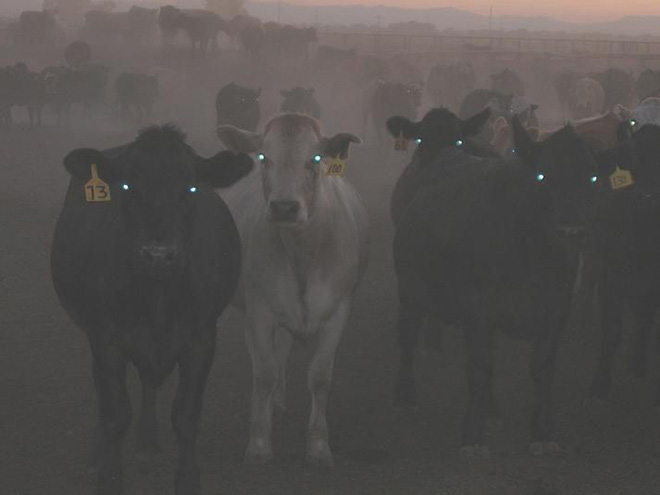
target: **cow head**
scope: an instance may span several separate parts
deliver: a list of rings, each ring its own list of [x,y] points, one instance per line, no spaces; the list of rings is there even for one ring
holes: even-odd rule
[[[347,158],[350,143],[362,143],[357,136],[343,132],[330,138],[322,136],[318,122],[311,117],[299,114],[282,114],[269,122],[262,134],[245,131],[231,126],[218,126],[217,133],[220,140],[229,148],[237,152],[252,153],[260,166],[265,201],[268,206],[267,216],[272,222],[291,227],[304,227],[313,216],[317,195],[322,181],[329,180],[323,172],[323,158],[328,157],[336,157]]]
[[[91,178],[91,165],[96,164],[99,178],[109,185],[111,198],[110,206],[121,208],[121,220],[126,232],[133,265],[138,272],[151,277],[160,278],[180,273],[185,266],[187,237],[191,213],[202,206],[200,196],[214,194],[205,187],[227,187],[247,174],[254,166],[248,156],[226,151],[207,159],[199,157],[192,148],[186,144],[184,135],[174,126],[151,127],[142,131],[134,142],[120,148],[103,152],[92,149],[78,149],[68,154],[64,161],[65,167],[72,175],[85,182]]]
[[[514,148],[516,154],[530,172],[530,181],[534,182],[536,203],[542,217],[547,221],[545,225],[553,232],[563,237],[573,237],[583,233],[590,215],[597,186],[602,179],[598,174],[595,159],[589,147],[577,134],[571,126],[566,126],[541,142],[534,141],[524,128],[516,115],[513,120]]]
[[[462,120],[450,111],[444,108],[440,108],[429,111],[421,121],[414,122],[402,116],[391,117],[387,122],[387,128],[391,135],[396,138],[402,135],[406,140],[414,140],[418,146],[416,153],[419,157],[420,165],[424,166],[433,161],[438,154],[447,148],[463,148],[468,142],[469,138],[476,136],[489,119],[490,110],[486,109],[474,116],[466,120]]]

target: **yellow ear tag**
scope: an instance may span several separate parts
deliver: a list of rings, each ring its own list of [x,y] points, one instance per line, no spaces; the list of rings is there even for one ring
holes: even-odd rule
[[[325,174],[328,176],[336,176],[343,177],[345,171],[346,165],[346,161],[339,156],[325,160],[326,168]]]
[[[85,200],[88,202],[107,202],[111,201],[111,197],[110,188],[108,184],[99,178],[96,164],[91,164],[91,172],[92,178],[86,183],[84,188],[85,196]]]
[[[395,151],[406,151],[408,148],[408,141],[404,138],[403,133],[400,133],[398,137],[395,140],[395,148],[394,146]]]
[[[621,169],[617,165],[615,172],[611,174],[609,178],[612,190],[620,189],[632,186],[634,183],[631,172],[629,170]]]

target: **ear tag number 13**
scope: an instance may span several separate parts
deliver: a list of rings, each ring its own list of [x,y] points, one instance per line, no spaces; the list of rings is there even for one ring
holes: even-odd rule
[[[326,166],[326,172],[325,172],[327,176],[336,176],[343,177],[345,172],[346,164],[345,160],[339,156],[325,160]]]
[[[400,133],[398,137],[395,140],[395,145],[394,147],[395,151],[407,151],[408,147],[408,142],[403,135],[403,133]]]
[[[610,183],[612,190],[615,190],[629,187],[633,185],[634,183],[631,172],[629,170],[621,169],[617,166],[615,172],[610,175]]]
[[[91,168],[91,179],[87,181],[84,188],[85,196],[85,200],[88,202],[107,202],[111,201],[110,186],[100,178],[99,179],[97,165],[92,163]]]

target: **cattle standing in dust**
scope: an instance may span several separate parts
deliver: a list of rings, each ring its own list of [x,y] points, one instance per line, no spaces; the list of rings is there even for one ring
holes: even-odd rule
[[[158,18],[158,22],[164,37],[167,40],[171,40],[179,30],[183,30],[191,41],[193,52],[194,54],[198,49],[202,56],[206,55],[210,43],[213,48],[217,48],[217,38],[220,32],[228,28],[225,21],[216,14],[209,11],[198,9],[191,9],[181,10],[169,5],[161,7]]]
[[[53,13],[49,11],[23,11],[19,17],[18,28],[16,34],[17,38],[16,40],[17,44],[21,44],[37,46],[61,41],[63,37],[63,33],[62,29],[58,24]]]
[[[223,194],[235,218],[241,234],[244,255],[242,283],[236,303],[247,312],[247,341],[253,365],[253,388],[250,436],[245,458],[248,463],[260,463],[272,460],[272,406],[283,410],[285,403],[285,374],[287,358],[294,339],[308,341],[316,337],[319,342],[308,372],[308,386],[312,396],[312,406],[307,438],[307,461],[318,466],[332,466],[333,459],[328,440],[326,413],[336,351],[347,321],[355,289],[365,270],[368,252],[367,243],[368,223],[365,210],[356,192],[343,177],[327,176],[323,157],[346,159],[350,143],[359,143],[359,139],[351,134],[338,134],[331,138],[322,137],[317,121],[303,115],[285,114],[270,121],[262,135],[223,126],[218,127],[218,137],[231,149],[255,153],[261,168],[242,183]]]
[[[499,73],[491,75],[491,88],[492,90],[502,94],[510,94],[521,97],[526,95],[523,81],[515,72],[509,69],[505,69]]]
[[[320,119],[321,115],[321,109],[319,104],[314,95],[315,91],[314,88],[307,88],[297,87],[290,90],[285,90],[281,91],[281,95],[284,99],[282,103],[281,110],[285,113],[299,113],[308,115],[316,119]]]
[[[175,491],[176,495],[199,495],[201,491],[195,449],[205,384],[215,353],[217,320],[233,296],[239,280],[241,253],[239,234],[228,208],[210,187],[227,187],[249,172],[252,166],[250,158],[225,151],[209,159],[200,158],[185,142],[183,135],[171,126],[147,128],[132,144],[102,152],[88,148],[71,152],[63,161],[72,178],[56,228],[50,257],[54,285],[62,305],[73,320],[87,335],[91,349],[99,417],[95,455],[98,471],[97,494],[122,494],[121,442],[131,422],[131,409],[126,384],[126,367],[130,361],[137,367],[143,387],[143,399],[138,431],[138,452],[149,456],[160,450],[155,405],[155,391],[178,364],[179,381],[171,419],[180,449]]]
[[[660,97],[660,71],[656,71],[649,69],[645,69],[639,76],[636,83],[636,90],[639,100],[642,101],[650,97]]]
[[[116,80],[115,85],[122,118],[126,121],[130,121],[141,123],[150,120],[153,112],[153,108],[155,100],[158,94],[158,75],[151,76],[142,74],[127,73],[123,73]]]
[[[584,77],[574,82],[567,96],[566,103],[572,119],[577,120],[593,117],[601,114],[605,99],[605,93],[600,83],[594,79],[588,77]]]
[[[216,103],[217,125],[231,125],[243,129],[251,131],[255,131],[260,121],[261,113],[259,99],[261,92],[261,88],[256,90],[238,85],[232,82],[220,89],[216,97]]]
[[[558,450],[552,427],[552,385],[559,337],[566,325],[570,310],[572,285],[577,269],[578,249],[572,245],[585,227],[594,190],[595,162],[589,149],[568,126],[541,143],[532,141],[517,119],[513,120],[516,155],[510,161],[481,159],[462,152],[459,145],[466,125],[447,111],[442,135],[423,136],[418,152],[421,156],[425,144],[436,146],[440,142],[443,149],[435,151],[435,162],[425,167],[419,189],[405,211],[395,233],[394,256],[399,288],[400,311],[398,325],[401,362],[396,388],[396,401],[404,406],[416,406],[417,399],[413,369],[414,348],[424,319],[433,315],[443,322],[461,325],[464,334],[469,386],[468,406],[462,425],[461,456],[489,456],[484,434],[485,418],[497,408],[492,393],[493,345],[497,329],[520,336],[531,336],[534,340],[530,369],[536,393],[531,426],[531,450],[535,455]],[[420,133],[420,125],[398,118],[399,131],[412,140]]]
[[[473,67],[470,63],[460,62],[447,66],[437,65],[432,68],[427,79],[426,88],[434,107],[439,107],[444,106],[451,109],[457,109],[467,94],[474,89],[476,78]]]
[[[611,110],[618,104],[629,108],[633,103],[635,92],[635,80],[632,74],[623,70],[614,68],[610,68],[602,72],[589,74],[590,77],[598,81],[601,85],[605,93],[605,98],[602,110],[604,112]]]
[[[152,38],[156,31],[158,13],[157,9],[150,9],[134,6],[127,12],[111,12],[94,10],[88,11],[85,15],[85,35],[91,39],[107,42],[117,42],[138,43],[148,41]]]
[[[11,67],[0,67],[0,127],[10,127],[13,125],[12,108],[15,103],[15,79],[12,75]]]
[[[577,72],[571,71],[564,71],[558,75],[554,81],[554,88],[562,108],[562,113],[565,118],[569,95],[571,90],[575,84],[581,77]]]
[[[660,125],[660,97],[649,97],[642,101],[633,113],[634,124],[638,129],[647,124]]]
[[[264,24],[265,42],[265,47],[274,53],[274,56],[281,62],[289,62],[297,64],[308,64],[309,48],[311,44],[318,41],[318,36],[316,28],[300,28],[289,25],[283,25],[273,22],[268,22]]]
[[[607,178],[619,169],[628,170],[633,180],[624,182],[605,180],[600,184],[601,198],[594,222],[594,248],[599,267],[597,281],[599,285],[598,296],[600,304],[602,333],[601,354],[592,385],[591,396],[603,400],[608,400],[612,382],[612,364],[622,336],[624,305],[628,306],[633,316],[633,322],[636,331],[630,363],[631,372],[638,377],[646,377],[650,333],[653,328],[655,316],[660,306],[660,188],[660,126],[646,125],[632,135],[631,139],[599,155],[599,164],[602,176]],[[655,405],[660,405],[660,380],[656,387]]]
[[[363,134],[366,138],[370,118],[376,134],[378,143],[382,143],[387,118],[391,115],[401,115],[414,120],[417,115],[417,111],[421,103],[421,89],[416,84],[398,83],[393,83],[377,81],[366,90],[366,95],[363,101]]]

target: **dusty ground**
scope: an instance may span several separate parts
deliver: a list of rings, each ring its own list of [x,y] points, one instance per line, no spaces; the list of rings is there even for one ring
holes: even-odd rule
[[[653,380],[642,383],[628,377],[624,359],[619,359],[611,404],[588,408],[582,406],[593,371],[598,347],[597,328],[572,324],[563,339],[556,381],[556,424],[564,455],[536,460],[527,454],[532,389],[527,370],[529,345],[502,337],[498,342],[495,385],[504,417],[493,429],[489,439],[494,453],[492,461],[471,465],[458,462],[459,426],[467,395],[461,335],[456,329],[445,332],[443,353],[420,350],[418,370],[421,405],[417,418],[400,418],[390,405],[397,360],[395,333],[396,293],[390,251],[392,233],[388,213],[388,196],[406,157],[380,152],[372,144],[357,148],[349,164],[349,176],[364,197],[372,218],[372,258],[338,354],[329,417],[336,467],[329,472],[317,472],[304,465],[304,436],[310,400],[305,386],[305,369],[310,349],[295,349],[289,370],[288,414],[275,425],[276,463],[266,467],[248,467],[241,464],[247,436],[251,372],[242,333],[243,317],[231,308],[219,321],[218,351],[208,385],[199,444],[205,494],[347,494],[585,495],[660,494],[660,413],[652,408]],[[86,463],[95,413],[89,354],[84,334],[69,322],[52,291],[48,258],[52,232],[68,180],[60,161],[69,150],[81,146],[105,147],[126,142],[134,132],[114,125],[77,125],[72,131],[52,126],[30,132],[22,124],[9,131],[0,128],[0,493],[8,495],[84,495],[91,493],[94,479],[87,474]],[[127,495],[171,494],[175,448],[169,422],[169,409],[176,379],[173,375],[161,391],[159,402],[164,451],[150,475],[140,473],[134,460],[134,435],[127,436],[124,453]],[[180,119],[198,150],[208,155],[219,147],[212,135],[212,96],[219,86],[219,78],[202,85],[197,101]],[[357,115],[353,125],[339,129],[345,109],[356,111],[354,100],[343,100],[341,105],[324,104],[332,130],[360,130]],[[167,107],[161,106],[159,118],[176,119],[178,109],[173,99]],[[136,376],[131,374],[131,390],[135,412],[139,394]],[[172,76],[173,93],[180,81]]]

